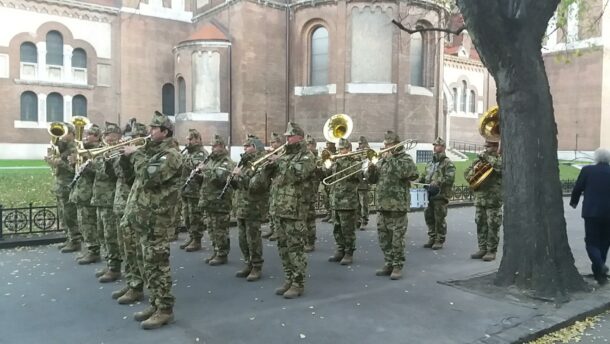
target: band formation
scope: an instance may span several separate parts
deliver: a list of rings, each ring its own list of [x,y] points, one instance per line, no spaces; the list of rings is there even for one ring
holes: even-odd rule
[[[428,190],[429,202],[424,214],[429,240],[423,246],[434,250],[443,249],[447,231],[446,218],[449,199],[455,176],[455,166],[445,154],[445,141],[439,137],[433,142],[434,154],[421,176],[407,151],[415,141],[402,141],[392,130],[385,133],[383,150],[373,151],[364,136],[360,137],[355,152],[347,137],[351,131],[351,121],[347,115],[335,115],[327,124],[325,150],[318,154],[316,141],[294,122],[289,122],[283,135],[272,133],[269,151],[258,137],[249,134],[243,143],[244,151],[238,163],[231,160],[223,136],[213,135],[210,154],[204,149],[200,132],[191,128],[188,133],[186,146],[181,152],[170,118],[157,111],[148,125],[133,120],[123,129],[114,123],[106,122],[104,128],[91,123],[84,117],[74,117],[71,123],[54,122],[49,126],[52,144],[45,159],[52,168],[61,221],[66,229],[67,240],[60,248],[63,253],[83,251],[76,261],[83,266],[105,259],[106,267],[95,273],[100,283],[117,281],[122,275],[127,284],[111,295],[120,304],[131,304],[144,299],[144,288],[148,291],[150,307],[133,315],[143,329],[154,329],[172,322],[174,301],[170,271],[170,242],[177,239],[177,228],[186,227],[189,237],[180,247],[188,252],[200,251],[204,232],[208,232],[213,252],[204,262],[212,266],[227,264],[230,247],[229,230],[230,216],[237,221],[239,245],[245,266],[234,275],[252,282],[261,279],[264,261],[262,239],[276,241],[284,272],[284,282],[274,293],[290,300],[303,295],[306,283],[307,253],[315,250],[316,238],[315,203],[320,193],[328,215],[323,221],[332,222],[337,251],[327,260],[344,265],[352,264],[355,255],[357,230],[368,225],[369,186],[375,185],[378,239],[385,261],[374,274],[400,280],[405,262],[405,239],[411,187],[419,183]],[[470,257],[490,261],[495,259],[501,222],[501,159],[497,140],[486,140],[486,149],[464,173],[475,190],[478,250]],[[269,223],[269,232],[261,233],[261,223]]]

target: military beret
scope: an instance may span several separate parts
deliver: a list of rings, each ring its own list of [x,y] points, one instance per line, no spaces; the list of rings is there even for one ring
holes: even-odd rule
[[[263,142],[256,136],[252,134],[249,134],[246,140],[243,145],[246,146],[247,146],[251,145],[255,147],[257,151],[264,151],[265,148]]]
[[[307,134],[305,138],[305,140],[307,144],[311,144],[316,145],[317,143],[314,137],[308,134]]]
[[[392,131],[387,131],[384,136],[384,144],[389,144],[398,143],[400,142],[400,138],[399,135]]]
[[[121,135],[122,131],[118,124],[109,122],[105,122],[105,126],[103,134],[117,133]]]
[[[270,142],[278,142],[278,143],[282,142],[282,139],[281,135],[275,132],[272,132]]]
[[[367,144],[368,146],[368,141],[365,136],[360,136],[359,139],[358,143],[361,144]]]
[[[248,134],[246,139],[243,144],[243,146],[255,145],[255,141],[254,140],[259,138],[257,136],[252,134]]]
[[[149,125],[151,127],[161,127],[169,130],[173,132],[174,130],[174,126],[170,119],[165,115],[158,111],[155,111],[155,112],[151,121]]]
[[[144,136],[148,135],[148,129],[146,125],[142,123],[140,123],[134,122],[132,125],[130,134],[132,135],[130,136]]]
[[[348,148],[348,149],[351,148],[351,143],[348,139],[342,138],[340,138],[337,146],[341,149]]]
[[[284,132],[284,136],[305,136],[304,130],[296,123],[294,122],[288,122],[287,129],[285,133]]]
[[[195,129],[190,128],[188,132],[188,139],[201,139],[201,134]]]
[[[433,145],[446,146],[446,144],[444,140],[440,137],[439,137],[434,140]]]
[[[99,137],[101,135],[102,131],[100,127],[96,124],[92,124],[86,127],[85,126],[85,131],[90,134],[92,134]]]
[[[212,146],[219,145],[225,146],[225,142],[223,138],[220,135],[216,134],[213,137],[210,145]]]
[[[70,133],[74,134],[75,132],[75,128],[73,124],[72,123],[64,122],[62,122],[66,125],[68,132],[69,133]]]

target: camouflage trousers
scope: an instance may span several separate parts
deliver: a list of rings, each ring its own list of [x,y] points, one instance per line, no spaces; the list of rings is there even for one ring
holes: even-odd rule
[[[97,223],[97,207],[77,205],[77,215],[79,227],[83,236],[85,244],[89,253],[96,255],[100,255],[100,234],[98,230]]]
[[[355,235],[357,216],[357,209],[352,210],[336,210],[333,212],[334,216],[333,223],[334,223],[333,232],[337,247],[337,251],[352,255],[355,250],[356,242],[356,233]]]
[[[239,244],[244,260],[245,264],[251,267],[262,267],[263,261],[263,248],[260,228],[261,224],[260,220],[253,220],[241,218],[237,218],[237,223],[239,231]]]
[[[368,223],[369,209],[369,190],[358,190],[359,204],[359,210],[360,222],[363,226],[367,224]]]
[[[278,238],[278,250],[282,263],[286,281],[291,283],[292,286],[302,288],[304,286],[307,264],[307,257],[304,251],[306,228],[305,221],[301,220],[288,219],[284,218],[278,218],[277,228]]]
[[[135,232],[134,227],[129,225],[129,221],[125,215],[121,215],[119,227],[119,245],[121,249],[121,254],[124,262],[125,278],[128,286],[133,289],[138,290],[142,290],[144,286],[144,280],[143,273],[141,270],[144,264],[142,255],[138,254],[139,248],[139,239]]]
[[[107,263],[107,266],[110,270],[120,272],[121,270],[121,255],[118,240],[118,223],[112,207],[97,207],[96,216],[97,214],[97,223],[98,233],[102,234],[103,238],[101,241],[104,247],[105,253],[105,259]]]
[[[311,245],[315,245],[316,239],[316,219],[315,200],[310,203],[310,205],[308,211],[306,225],[307,230],[306,235],[306,244]]]
[[[230,221],[230,214],[226,213],[222,213],[208,212],[206,209],[206,213],[208,216],[208,229],[214,250],[215,255],[220,257],[224,257],[228,256],[230,249],[229,227]]]
[[[184,204],[180,201],[180,206],[176,206],[172,208],[171,215],[171,224],[168,229],[168,235],[170,239],[178,235],[180,226],[184,225],[184,214],[183,210]]]
[[[60,228],[65,227],[66,229],[67,240],[71,242],[80,242],[83,238],[83,237],[79,229],[77,217],[77,208],[75,204],[69,201],[69,197],[57,196],[58,212],[58,218],[60,221]]]
[[[332,216],[331,196],[330,195],[330,187],[323,184],[322,184],[321,188],[322,202],[324,206],[324,207],[327,211],[328,216]]]
[[[444,199],[435,200],[429,201],[428,205],[424,212],[425,221],[428,228],[428,235],[430,240],[435,242],[444,243],[445,241],[447,229],[446,221],[447,211],[447,207],[448,201]]]
[[[188,231],[190,238],[196,241],[200,241],[206,229],[206,225],[204,211],[197,206],[199,200],[196,198],[191,198],[183,197],[182,200],[184,206],[182,212],[184,220],[184,224]]]
[[[402,269],[405,259],[405,237],[407,229],[408,221],[406,212],[380,211],[378,217],[378,238],[381,249],[384,255],[384,264],[390,266]]]
[[[143,279],[150,293],[149,301],[151,305],[161,309],[167,309],[173,307],[175,299],[171,292],[172,283],[170,267],[170,247],[168,239],[168,228],[174,226],[173,220],[171,216],[156,215],[151,211],[136,213],[127,213],[122,222],[126,225],[128,231],[133,231],[138,240],[136,247],[137,260],[140,265],[140,270],[143,275]]]
[[[500,227],[502,223],[502,207],[492,207],[476,206],[475,219],[477,227],[477,237],[479,250],[483,251],[496,253],[498,245],[499,239],[498,235]]]

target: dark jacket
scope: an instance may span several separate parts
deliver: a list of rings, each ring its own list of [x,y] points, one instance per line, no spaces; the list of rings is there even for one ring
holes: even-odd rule
[[[571,196],[570,205],[575,206],[578,204],[581,195],[584,191],[584,199],[582,209],[582,218],[610,218],[610,165],[606,163],[600,163],[583,167],[576,182]]]

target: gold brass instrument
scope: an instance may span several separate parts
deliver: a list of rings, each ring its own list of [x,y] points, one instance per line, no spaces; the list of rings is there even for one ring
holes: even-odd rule
[[[479,124],[479,132],[487,141],[496,142],[500,141],[500,120],[499,107],[495,106],[486,111],[481,118]],[[493,169],[492,165],[487,162],[480,160],[473,166],[473,175],[468,181],[471,189],[476,190],[483,184],[492,173]]]
[[[76,116],[72,117],[71,122],[74,125],[75,129],[75,141],[80,142],[82,143],[84,136],[84,131],[86,126],[90,124],[90,122],[88,118],[83,116]]]
[[[91,149],[78,149],[77,154],[82,157],[89,159],[94,159],[99,156],[103,156],[105,160],[113,159],[122,155],[120,148],[132,145],[137,146],[141,146],[145,144],[150,139],[150,135],[145,137],[139,137],[120,142],[114,145],[99,148]]]
[[[276,155],[280,157],[286,154],[286,152],[285,147],[287,143],[285,143],[279,147],[275,150],[269,153],[254,161],[251,165],[252,170],[256,170],[257,169],[265,166],[268,162],[268,158],[272,156],[272,155]]]
[[[327,141],[336,143],[342,138],[347,138],[351,133],[353,129],[353,121],[348,115],[344,114],[337,114],[330,117],[325,123],[323,128],[323,132],[324,136]]]
[[[53,122],[49,125],[48,132],[51,136],[51,146],[47,150],[47,155],[51,157],[58,157],[60,154],[59,150],[58,145],[59,140],[68,132],[68,128],[64,123],[60,122]]]

